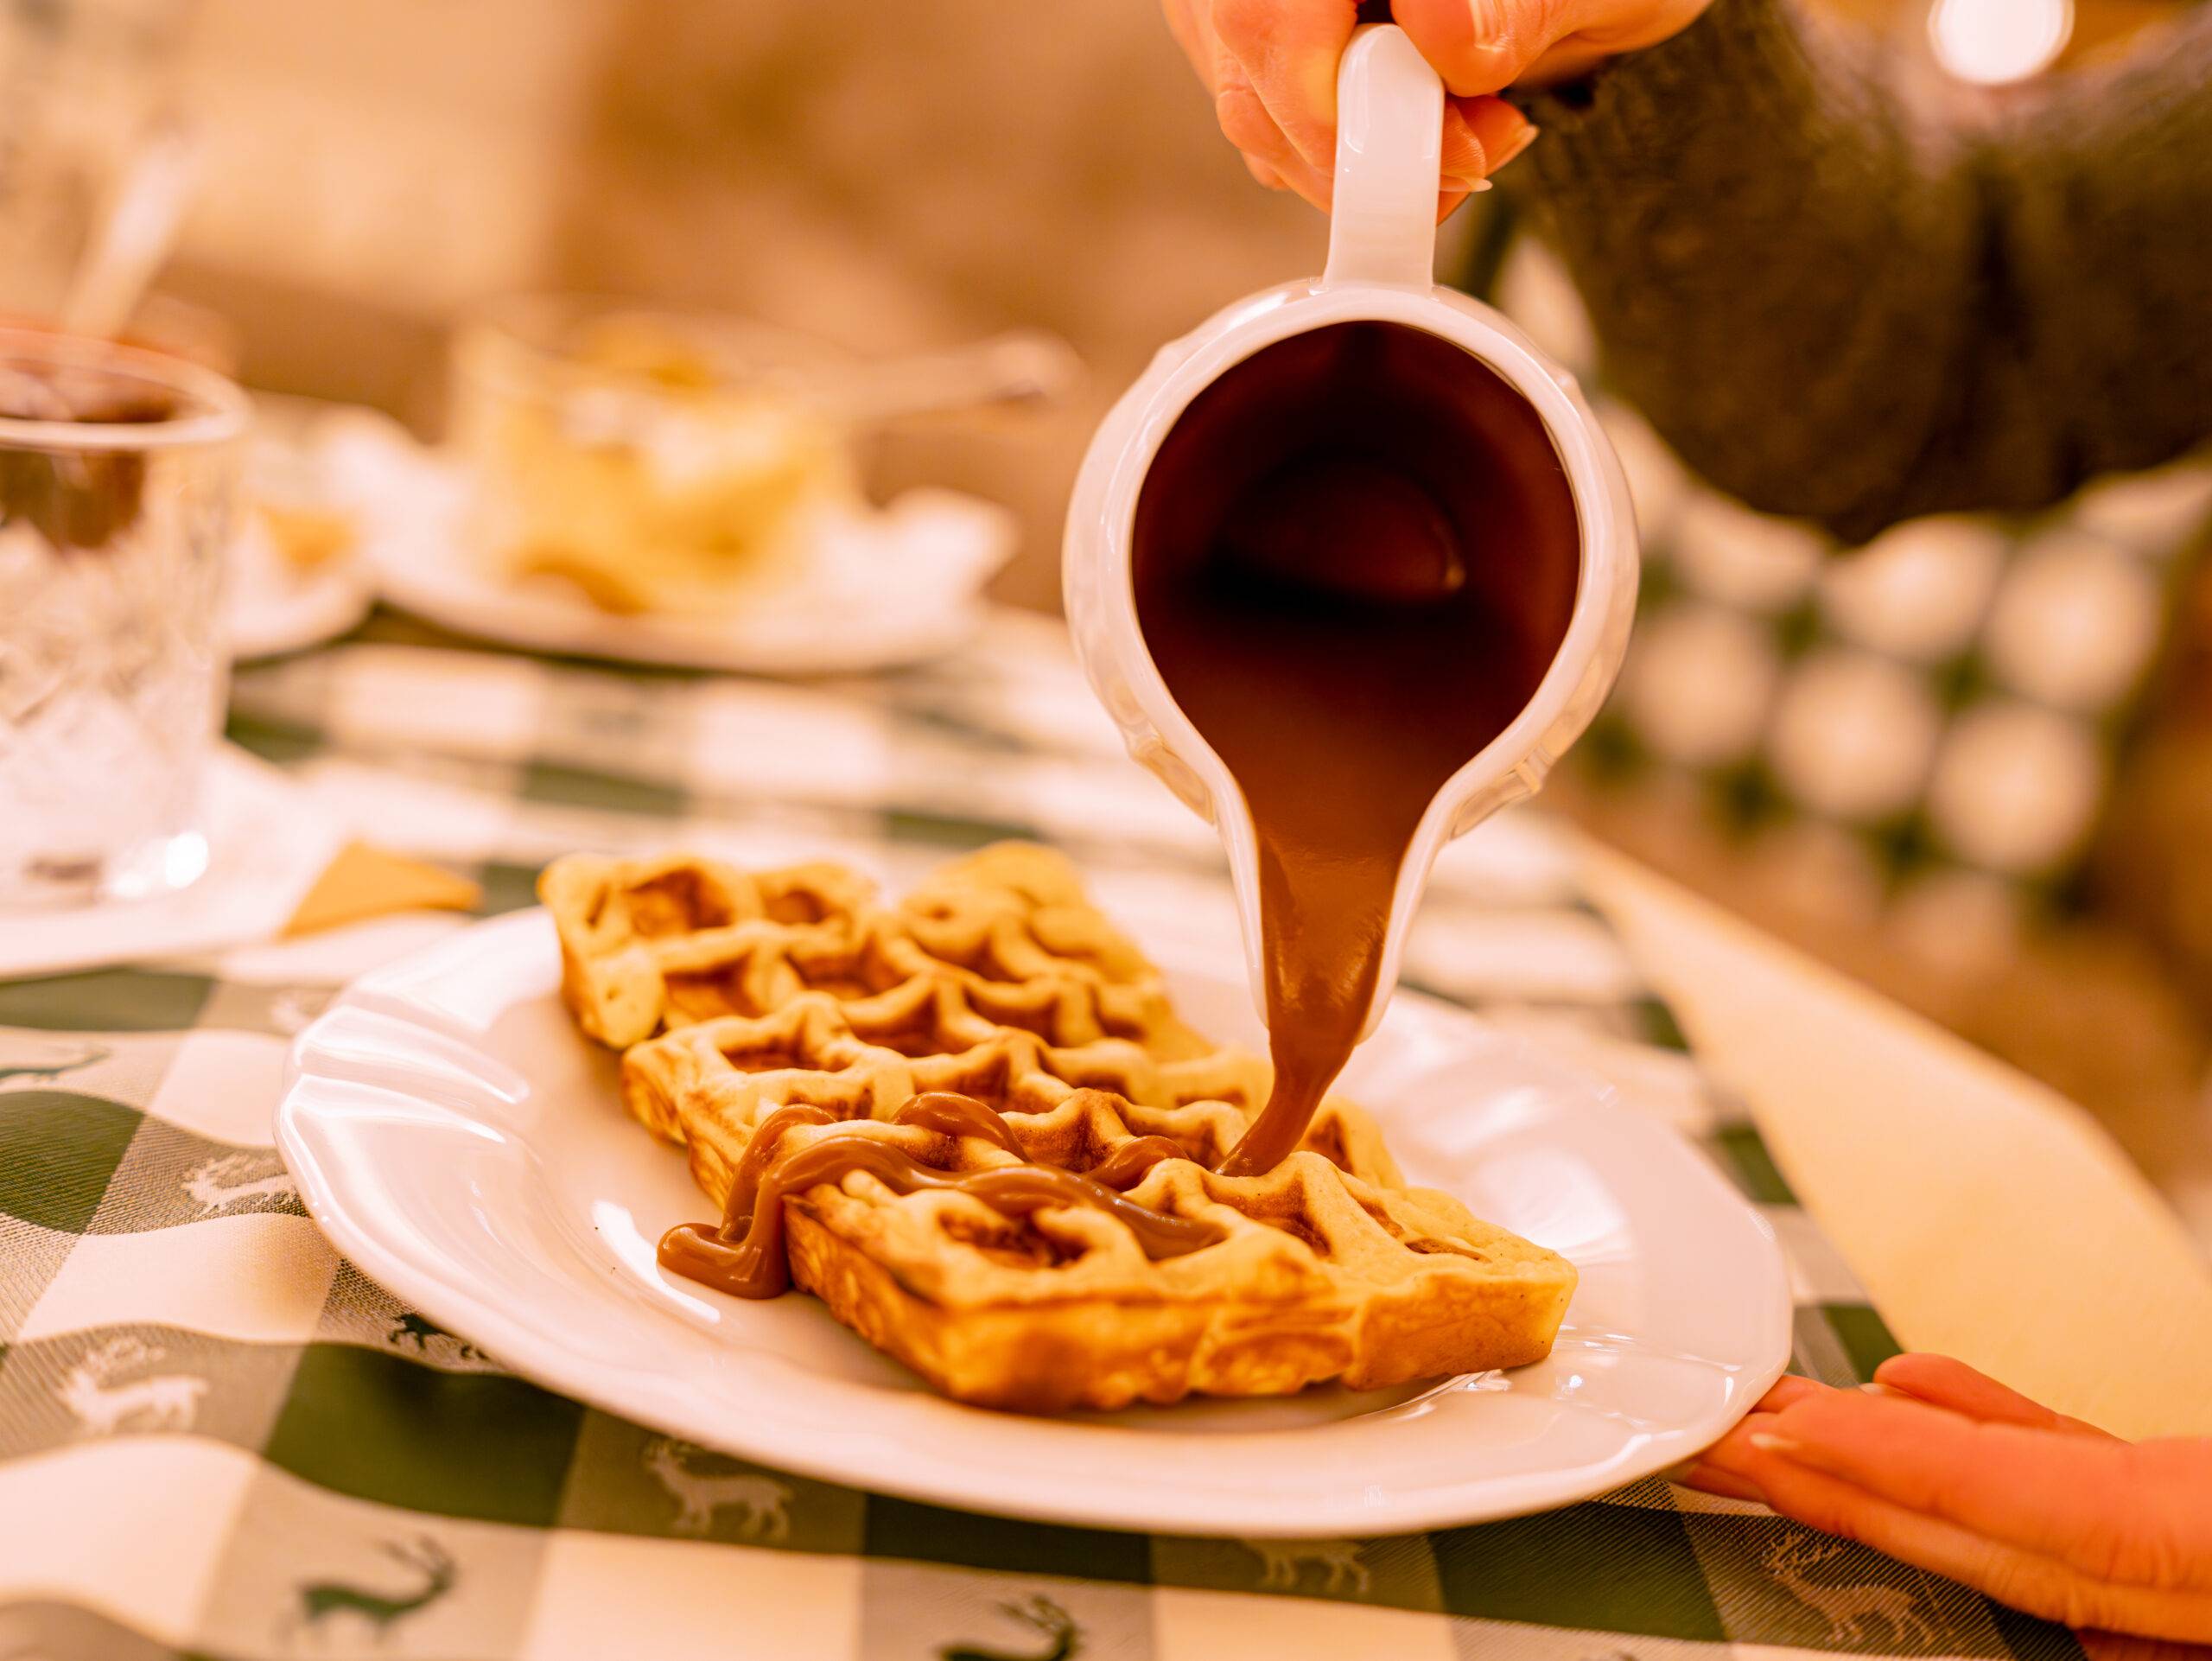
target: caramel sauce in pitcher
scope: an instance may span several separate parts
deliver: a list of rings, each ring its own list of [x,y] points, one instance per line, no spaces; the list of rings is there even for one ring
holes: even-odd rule
[[[1133,571],[1139,627],[1170,692],[1238,783],[1256,832],[1267,1016],[1276,1079],[1266,1109],[1219,1168],[1237,1175],[1267,1172],[1298,1146],[1322,1097],[1353,1052],[1376,990],[1395,881],[1420,821],[1442,785],[1520,715],[1560,647],[1577,593],[1580,535],[1569,481],[1539,415],[1523,397],[1480,361],[1442,338],[1396,323],[1363,321],[1332,325],[1270,345],[1226,372],[1189,404],[1159,448],[1135,510]]]

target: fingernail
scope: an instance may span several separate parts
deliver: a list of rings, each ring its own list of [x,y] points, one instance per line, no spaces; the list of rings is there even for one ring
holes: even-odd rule
[[[1760,1431],[1751,1434],[1747,1440],[1754,1448],[1785,1458],[1793,1455],[1800,1450],[1800,1444],[1793,1439],[1771,1432]]]
[[[1858,1389],[1862,1392],[1872,1396],[1894,1399],[1905,1399],[1904,1393],[1878,1381],[1868,1381],[1859,1385]]]
[[[1524,122],[1519,131],[1498,156],[1489,162],[1489,169],[1492,174],[1502,169],[1524,152],[1539,135],[1541,130],[1535,124]]]

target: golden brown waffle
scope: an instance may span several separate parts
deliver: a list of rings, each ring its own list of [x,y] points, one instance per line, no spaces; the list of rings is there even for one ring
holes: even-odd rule
[[[849,951],[873,899],[873,885],[842,868],[820,862],[749,874],[716,860],[688,856],[637,861],[572,855],[552,862],[539,877],[538,894],[555,918],[563,946],[563,998],[586,1034],[613,1047],[624,1047],[688,1018],[683,1009],[696,1002],[703,1015],[769,1008],[799,988],[777,973],[792,951]],[[708,983],[695,992],[694,978]]]
[[[1007,843],[950,863],[894,910],[875,907],[873,884],[842,868],[818,862],[749,874],[715,860],[688,856],[640,861],[569,856],[547,867],[538,891],[556,920],[563,951],[563,997],[588,1034],[620,1049],[668,1028],[727,1015],[760,1015],[810,990],[843,998],[869,997],[920,977],[956,980],[989,1019],[1069,1044],[1108,1036],[1129,1039],[1157,1055],[1198,1055],[1211,1047],[1173,1017],[1157,971],[1085,899],[1071,865],[1050,849]]]
[[[1333,1378],[1357,1389],[1529,1362],[1547,1354],[1575,1281],[1566,1260],[1475,1219],[1447,1195],[1405,1187],[1368,1116],[1332,1098],[1299,1151],[1266,1176],[1228,1179],[1211,1172],[1266,1098],[1267,1064],[1243,1051],[1209,1047],[1172,1017],[1156,971],[1087,904],[1066,862],[1044,850],[1005,846],[947,868],[893,913],[855,902],[838,913],[734,920],[718,901],[692,934],[657,926],[658,907],[706,862],[560,862],[543,886],[560,920],[571,986],[641,948],[661,980],[663,1034],[627,1049],[621,1071],[625,1106],[656,1134],[687,1147],[694,1179],[719,1207],[762,1121],[795,1104],[828,1109],[840,1123],[784,1130],[778,1157],[830,1135],[879,1137],[938,1170],[969,1171],[1020,1161],[988,1141],[887,1122],[918,1093],[954,1091],[1000,1111],[1030,1161],[1086,1173],[1136,1136],[1166,1136],[1188,1155],[1156,1164],[1128,1196],[1159,1212],[1211,1222],[1221,1240],[1183,1257],[1149,1259],[1122,1222],[1091,1207],[1052,1208],[1014,1219],[966,1193],[925,1191],[901,1196],[862,1172],[785,1199],[792,1276],[846,1323],[960,1400],[1035,1410],[1173,1401],[1189,1393],[1274,1395]],[[704,1002],[666,989],[687,941],[750,926],[748,941],[725,943],[734,1013],[699,1016]],[[711,869],[717,892],[862,894],[856,881]],[[578,892],[609,896],[592,914],[562,910]],[[597,950],[618,907],[627,917],[613,951]]]

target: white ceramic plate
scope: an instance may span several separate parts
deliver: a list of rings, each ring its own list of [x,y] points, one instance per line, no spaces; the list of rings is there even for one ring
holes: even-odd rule
[[[550,919],[535,911],[495,920],[358,983],[298,1040],[277,1121],[277,1140],[310,1211],[343,1252],[397,1295],[534,1380],[658,1429],[799,1473],[969,1509],[1099,1526],[1245,1537],[1370,1535],[1490,1519],[1570,1503],[1664,1467],[1706,1447],[1747,1410],[1786,1365],[1792,1314],[1783,1261],[1769,1227],[1687,1143],[1560,1059],[1433,1002],[1402,995],[1347,1076],[1347,1091],[1375,1110],[1410,1179],[1453,1191],[1480,1213],[1569,1256],[1582,1279],[1554,1354],[1536,1366],[1366,1395],[1323,1389],[1294,1398],[1039,1419],[971,1409],[944,1401],[802,1296],[745,1303],[661,1272],[653,1245],[665,1227],[704,1212],[679,1157],[625,1120],[617,1104],[613,1060],[575,1035],[556,999],[557,951]],[[1258,1036],[1232,946],[1177,947],[1147,930],[1188,1018],[1227,1040]]]
[[[366,573],[356,561],[347,560],[299,574],[284,568],[276,554],[242,539],[234,551],[224,605],[224,627],[232,657],[244,661],[295,652],[334,640],[353,629],[365,617],[374,601],[373,590]]]
[[[229,552],[223,623],[233,658],[247,660],[301,651],[339,637],[359,624],[375,601],[372,562],[380,545],[417,539],[426,514],[435,514],[442,485],[423,448],[394,419],[360,406],[262,393],[255,395],[256,423],[245,469],[247,506]],[[283,559],[254,503],[338,513],[352,524],[356,545],[310,570],[298,570]]]
[[[435,535],[381,544],[372,551],[378,589],[388,601],[447,629],[527,650],[611,660],[779,676],[865,673],[946,656],[969,641],[987,614],[982,587],[1014,552],[1018,534],[1011,513],[992,504],[950,491],[918,488],[884,507],[838,516],[825,534],[836,536],[842,562],[887,573],[880,585],[766,596],[753,609],[709,618],[666,614],[616,615],[594,606],[572,587],[555,580],[508,582],[485,570],[467,540],[465,513],[451,512]],[[465,494],[463,474],[447,464],[455,492]]]

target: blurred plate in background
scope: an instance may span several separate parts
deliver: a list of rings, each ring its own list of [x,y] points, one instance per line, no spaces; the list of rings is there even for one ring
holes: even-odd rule
[[[365,618],[376,598],[368,554],[379,543],[416,535],[425,513],[435,511],[423,486],[411,479],[424,466],[421,447],[396,421],[359,406],[256,393],[254,430],[247,450],[243,506],[226,572],[225,627],[234,659],[251,659],[302,651],[345,634]]]
[[[821,563],[839,572],[837,580],[784,588],[745,608],[715,615],[615,612],[594,604],[576,585],[551,575],[512,579],[496,575],[467,544],[465,515],[448,514],[426,536],[378,542],[371,551],[378,589],[389,602],[448,629],[533,651],[639,663],[782,676],[863,672],[916,664],[944,655],[969,640],[987,614],[982,586],[1014,552],[1017,533],[1013,516],[992,504],[948,491],[916,490],[877,510],[859,506],[822,518],[817,531]]]

